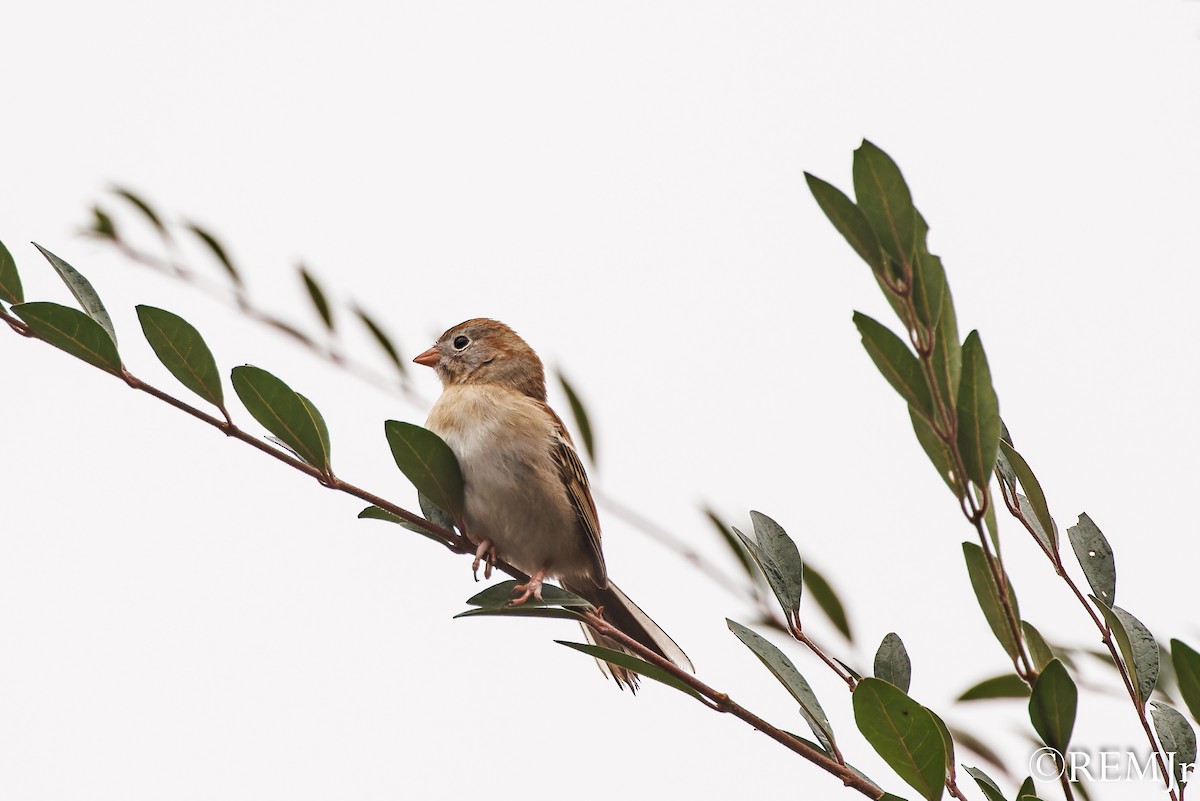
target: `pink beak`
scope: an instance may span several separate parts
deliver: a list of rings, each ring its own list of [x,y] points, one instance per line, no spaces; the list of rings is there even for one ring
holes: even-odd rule
[[[436,367],[442,356],[435,345],[413,359],[414,362],[431,368]]]

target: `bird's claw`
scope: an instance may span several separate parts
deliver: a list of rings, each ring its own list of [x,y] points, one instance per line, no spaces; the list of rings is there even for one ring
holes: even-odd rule
[[[496,555],[494,545],[491,540],[483,540],[478,547],[472,565],[472,570],[474,578],[478,583],[478,570],[481,564],[484,564],[484,576],[485,580],[491,577]]]
[[[532,598],[536,598],[539,602],[543,602],[542,593],[543,582],[545,574],[545,570],[540,570],[531,577],[528,582],[518,585],[514,588],[514,592],[523,593],[509,602],[509,606],[518,606],[524,604]]]

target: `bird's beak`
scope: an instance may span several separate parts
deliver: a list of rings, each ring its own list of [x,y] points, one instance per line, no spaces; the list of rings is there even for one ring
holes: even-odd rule
[[[413,359],[414,362],[432,368],[437,365],[441,357],[440,353],[435,345]]]

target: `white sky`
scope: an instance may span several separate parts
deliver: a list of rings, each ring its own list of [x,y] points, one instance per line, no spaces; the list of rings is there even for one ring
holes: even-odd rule
[[[197,294],[120,260],[75,233],[113,180],[213,229],[228,245],[263,305],[315,324],[293,272],[302,258],[339,302],[356,298],[388,324],[409,359],[445,328],[473,315],[502,318],[576,382],[599,432],[600,466],[593,480],[718,560],[727,559],[697,509],[705,501],[738,522],[754,507],[778,519],[847,599],[860,644],[845,647],[810,609],[813,631],[864,669],[884,633],[899,631],[914,661],[914,697],[997,744],[1024,770],[1023,705],[954,706],[954,695],[1006,665],[971,596],[958,543],[972,536],[911,435],[902,403],[871,367],[849,318],[854,308],[893,322],[865,267],[824,219],[802,181],[805,169],[848,189],[852,151],[866,135],[900,162],[949,272],[963,333],[980,328],[1009,428],[1042,480],[1062,529],[1086,510],[1108,535],[1118,557],[1118,600],[1160,636],[1200,641],[1195,599],[1196,337],[1200,18],[1193,2],[915,3],[158,3],[17,3],[3,15],[0,236],[17,257],[30,299],[70,300],[28,241],[43,243],[91,277],[115,317],[129,369],[183,396],[141,339],[132,306],[143,302],[179,311],[204,333],[224,370],[248,361],[273,371],[317,402],[332,427],[334,465],[342,476],[410,505],[414,494],[392,466],[380,424],[388,417],[423,422],[424,412],[347,378]],[[6,799],[454,799],[496,794],[714,798],[737,793],[854,798],[834,780],[738,723],[655,686],[633,699],[604,682],[589,661],[550,642],[579,634],[561,621],[451,621],[475,589],[466,563],[393,526],[353,519],[363,504],[334,494],[47,347],[2,336],[4,438],[0,447],[0,796]],[[805,731],[793,702],[725,628],[724,616],[751,623],[753,613],[635,530],[604,521],[610,572],[689,651],[703,678],[786,728]],[[1096,634],[1023,533],[1005,522],[1006,551],[1025,614],[1051,638],[1092,646]],[[788,648],[823,700],[850,759],[893,793],[907,791],[855,733],[846,691],[811,655]],[[1075,741],[1082,748],[1146,746],[1126,701],[1086,695]],[[1095,798],[1146,797],[1155,787],[1103,786]],[[374,361],[371,345],[354,330],[349,348]],[[417,388],[432,398],[437,381],[423,371]],[[1112,686],[1114,673],[1089,669],[1091,680]]]

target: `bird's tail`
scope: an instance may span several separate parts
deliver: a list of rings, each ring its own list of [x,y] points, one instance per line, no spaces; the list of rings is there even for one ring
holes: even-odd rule
[[[584,590],[567,587],[571,591],[583,597],[595,606],[603,609],[604,618],[623,633],[683,669],[694,673],[694,667],[686,654],[674,640],[611,581],[603,589],[592,586]],[[602,672],[615,680],[620,688],[627,686],[635,693],[638,687],[638,678],[636,674],[624,668],[597,660]],[[627,652],[620,644],[609,638],[598,635],[586,625],[582,627],[586,638],[592,644],[620,651]]]

